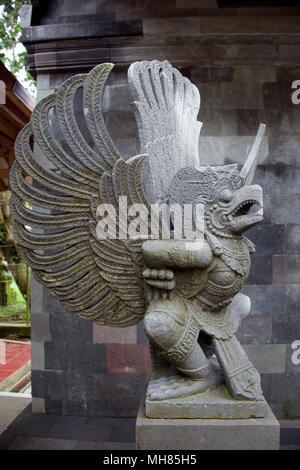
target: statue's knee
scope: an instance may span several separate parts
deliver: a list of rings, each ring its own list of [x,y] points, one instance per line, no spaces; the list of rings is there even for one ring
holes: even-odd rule
[[[164,350],[169,348],[177,342],[177,338],[180,336],[182,327],[172,318],[166,312],[153,310],[147,313],[143,320],[143,324],[145,332],[149,339],[153,342],[160,348]]]
[[[241,319],[245,317],[249,314],[251,307],[251,302],[249,297],[248,296],[241,293],[240,293],[235,296],[235,300],[237,312]]]

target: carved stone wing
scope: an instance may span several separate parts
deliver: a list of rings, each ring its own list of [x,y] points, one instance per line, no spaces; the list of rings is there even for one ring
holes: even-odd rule
[[[196,86],[194,85],[167,61],[160,62],[155,60],[132,63],[128,71],[128,79],[136,101],[136,118],[138,125],[141,144],[141,151],[149,154],[149,163],[152,179],[152,192],[151,203],[164,199],[165,193],[168,188],[173,177],[181,168],[199,166],[198,141],[202,123],[197,120],[200,104],[200,94]]]
[[[101,97],[105,83],[113,64],[103,64],[96,67],[88,74],[75,75],[62,84],[57,93],[49,96],[40,101],[33,112],[31,122],[20,132],[15,145],[16,160],[11,170],[10,181],[12,191],[10,206],[14,221],[15,238],[20,247],[21,256],[32,269],[38,281],[49,288],[50,292],[69,310],[76,312],[80,317],[93,320],[98,323],[124,327],[137,323],[145,313],[144,288],[141,274],[143,267],[141,251],[141,240],[130,241],[122,240],[99,240],[96,235],[97,216],[96,211],[100,203],[110,203],[117,208],[118,196],[123,195],[128,197],[128,201],[148,203],[142,188],[143,156],[138,156],[125,162],[119,154],[107,132],[102,113]],[[81,106],[82,112],[79,122],[75,106]],[[44,164],[38,163],[36,152]],[[32,148],[34,142],[34,154]]]

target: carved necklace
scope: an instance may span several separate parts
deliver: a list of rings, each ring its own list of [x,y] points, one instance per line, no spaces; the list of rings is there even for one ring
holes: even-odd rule
[[[228,266],[233,270],[239,274],[244,275],[248,273],[249,267],[249,254],[248,249],[244,252],[240,253],[240,252],[233,251],[224,246],[221,241],[219,241],[215,234],[210,233],[210,231],[206,231],[205,236],[212,249],[214,255],[218,256]],[[235,237],[238,238],[243,238],[241,237]]]
[[[223,252],[220,256],[220,257],[224,262],[224,263],[232,269],[239,274],[244,275],[248,273],[249,269],[249,253],[247,249],[247,253],[242,253],[234,252],[228,249],[223,246]]]

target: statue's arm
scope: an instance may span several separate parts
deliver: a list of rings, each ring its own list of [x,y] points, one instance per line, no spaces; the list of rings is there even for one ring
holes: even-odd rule
[[[212,252],[209,244],[204,240],[199,241],[177,240],[148,240],[143,243],[142,249],[145,262],[148,268],[155,269],[173,268],[180,269],[206,268],[210,263],[212,259]]]
[[[147,267],[143,272],[143,276],[146,283],[153,288],[160,289],[171,292],[175,286],[175,282],[173,269],[191,269],[196,268],[203,269],[210,264],[212,257],[212,252],[210,246],[205,240],[201,241],[173,240],[148,240],[143,243],[142,250],[145,263]]]

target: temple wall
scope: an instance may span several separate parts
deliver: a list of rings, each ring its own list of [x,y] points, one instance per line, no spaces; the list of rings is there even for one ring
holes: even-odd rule
[[[244,161],[260,122],[266,123],[267,131],[255,180],[264,189],[265,215],[263,224],[249,231],[248,236],[256,245],[256,252],[252,257],[252,270],[243,291],[251,296],[252,312],[244,321],[238,335],[250,357],[261,373],[264,395],[278,418],[300,417],[300,365],[292,361],[292,344],[300,338],[299,302],[300,298],[300,106],[292,103],[292,82],[300,79],[300,8],[286,6],[266,8],[262,1],[259,8],[238,8],[239,2],[206,0],[174,0],[158,1],[134,0],[112,1],[87,0],[80,2],[62,1],[48,1],[46,7],[40,2],[34,2],[32,26],[23,30],[23,40],[27,48],[30,67],[37,77],[38,100],[54,91],[64,79],[75,73],[88,71],[100,62],[114,62],[116,66],[103,96],[106,123],[119,150],[128,158],[139,151],[136,126],[132,111],[132,98],[126,82],[126,71],[131,61],[148,59],[168,60],[199,87],[202,101],[199,118],[204,123],[201,133],[199,153],[203,163],[219,164]],[[141,326],[119,329],[94,325],[63,309],[44,288],[32,280],[32,390],[34,411],[42,413],[111,416],[136,416],[146,377],[151,368],[147,341]]]

